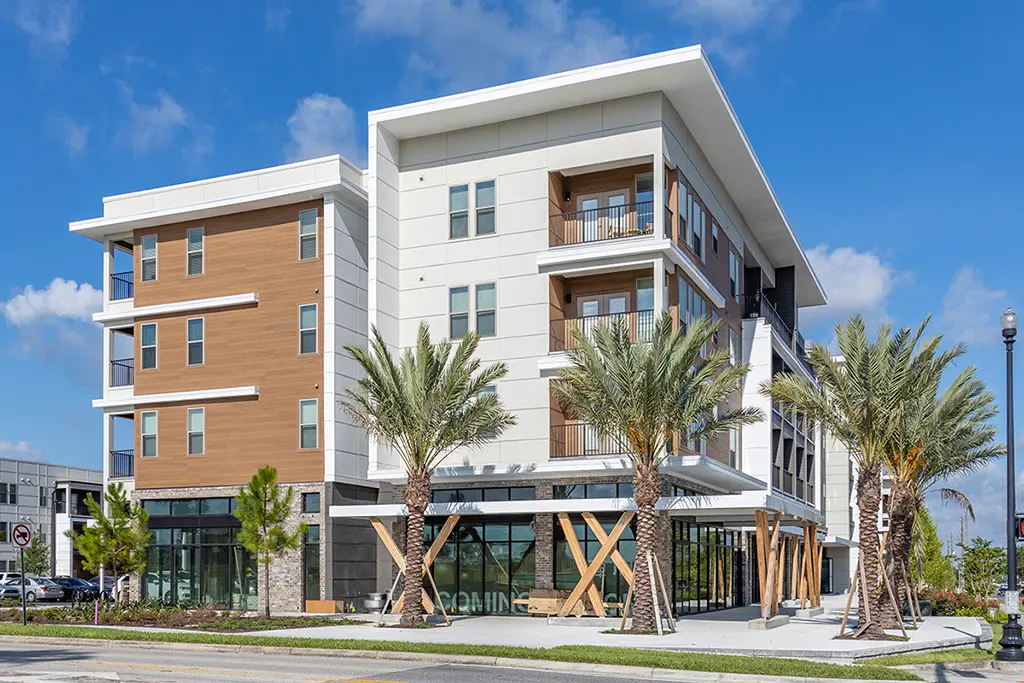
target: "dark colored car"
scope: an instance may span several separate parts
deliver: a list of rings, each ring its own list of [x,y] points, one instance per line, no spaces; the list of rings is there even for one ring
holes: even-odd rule
[[[53,577],[51,580],[61,586],[64,591],[63,599],[75,602],[90,601],[98,599],[100,593],[97,587],[83,579],[70,577]]]

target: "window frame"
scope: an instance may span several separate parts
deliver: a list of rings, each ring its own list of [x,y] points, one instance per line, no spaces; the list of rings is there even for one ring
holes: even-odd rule
[[[493,282],[475,283],[473,287],[473,318],[475,327],[473,331],[482,337],[497,337],[497,282]],[[481,287],[486,287],[491,285],[494,299],[493,308],[480,309],[479,305],[479,291]],[[480,331],[480,312],[493,314],[493,333],[484,335]]]
[[[317,302],[306,304],[301,304],[298,309],[298,330],[299,344],[298,346],[299,356],[314,356],[319,354],[319,306]],[[314,325],[311,329],[302,327],[302,317],[303,309],[313,307],[314,319]],[[314,343],[314,351],[303,351],[303,333],[312,332]]]
[[[448,223],[449,227],[449,241],[456,240],[466,239],[474,234],[470,224],[470,215],[472,208],[472,195],[470,191],[471,183],[467,182],[448,186],[448,192],[449,204],[448,213],[449,219]],[[453,189],[462,188],[465,187],[466,197],[466,208],[457,210],[452,208]],[[466,234],[457,236],[453,234],[452,226],[454,217],[457,215],[465,215],[466,227]]]
[[[189,407],[186,411],[186,455],[189,457],[198,456],[202,456],[206,454],[205,424],[205,406],[200,407]],[[198,431],[191,430],[191,417],[193,412],[199,412],[202,416],[202,429]],[[197,453],[192,453],[192,438],[193,434],[198,434],[202,442],[202,450]]]
[[[301,514],[320,514],[322,511],[322,505],[321,494],[318,490],[314,492],[303,492],[301,502]],[[316,496],[316,509],[314,510],[309,509],[307,505],[307,499],[311,496]]]
[[[448,317],[449,325],[448,336],[449,340],[455,341],[461,339],[465,336],[456,338],[452,335],[452,325],[453,321],[456,316],[464,316],[466,320],[466,335],[472,331],[470,325],[472,308],[471,291],[472,287],[468,284],[448,286],[449,310]],[[453,311],[452,306],[452,293],[457,290],[465,290],[466,294],[466,310],[458,312]]]
[[[139,426],[140,432],[140,458],[154,458],[158,457],[158,434],[159,430],[158,423],[159,419],[157,410],[150,410],[148,411],[140,411],[140,422]],[[153,414],[153,430],[152,434],[145,433],[145,419],[148,414]],[[154,445],[154,454],[147,456],[145,445],[147,437],[152,437]]]
[[[299,399],[298,419],[299,425],[299,451],[311,451],[319,449],[319,398],[306,398],[304,399]],[[302,414],[303,404],[311,402],[314,404],[316,412],[316,421],[311,425],[302,422]],[[310,427],[314,427],[316,438],[315,445],[308,447],[303,446],[303,441],[302,437],[304,427]]]
[[[297,227],[298,235],[298,251],[297,255],[299,261],[314,261],[318,259],[320,255],[319,248],[319,219],[320,215],[319,208],[315,207],[310,209],[304,209],[299,211],[298,223]],[[312,233],[303,233],[303,215],[312,212],[315,214],[313,223],[314,229]],[[312,239],[314,246],[314,255],[309,257],[304,258],[302,254],[302,247],[304,240]]]
[[[736,302],[740,302],[740,289],[741,285],[740,274],[740,259],[735,249],[730,246],[729,253],[729,267],[730,289],[734,291],[729,293]]]
[[[716,220],[712,218],[711,240],[711,244],[713,253],[718,254],[719,252],[719,226]]]
[[[186,277],[197,277],[205,274],[205,227],[199,226],[186,229]],[[191,256],[199,254],[200,264],[200,271],[197,273],[190,273]],[[191,249],[191,241],[190,234],[194,231],[199,231],[200,237],[200,248],[196,250]]]
[[[199,367],[205,365],[205,317],[195,317],[186,319],[186,363],[187,367]],[[202,335],[200,339],[196,340],[190,339],[190,329],[192,321],[199,321]],[[191,363],[191,349],[194,344],[198,344],[200,349],[201,359],[199,363]]]
[[[159,367],[158,356],[158,347],[159,335],[157,322],[140,323],[140,333],[139,337],[140,351],[140,371],[151,370],[155,370]],[[154,334],[153,335],[154,341],[152,345],[144,345],[144,329],[148,326],[152,326]],[[145,351],[148,347],[153,349],[154,363],[152,367],[145,367]]]
[[[497,234],[497,187],[496,178],[474,181],[472,198],[473,232],[473,236],[492,236]],[[492,204],[481,207],[478,200],[479,185],[485,183],[492,183]],[[479,218],[481,211],[486,211],[491,210],[493,231],[481,233],[479,230]]]
[[[156,282],[159,277],[159,268],[158,261],[159,257],[158,236],[159,235],[155,232],[144,234],[139,237],[140,268],[139,279],[141,283]],[[145,257],[145,240],[151,237],[153,240],[153,256],[149,258]],[[146,261],[152,261],[154,276],[150,279],[145,279],[145,265]]]

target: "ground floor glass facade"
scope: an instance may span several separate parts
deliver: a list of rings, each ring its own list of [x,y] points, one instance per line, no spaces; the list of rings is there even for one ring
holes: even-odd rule
[[[142,590],[143,598],[156,599],[173,604],[196,604],[207,605],[217,609],[257,609],[257,566],[254,558],[237,540],[238,528],[170,528],[153,530]]]
[[[742,605],[742,557],[740,545],[740,533],[719,527],[695,524],[683,521],[674,521],[672,525],[673,531],[673,601],[677,615],[683,615],[714,611]]]
[[[572,590],[576,585],[581,575],[572,556],[571,550],[560,525],[556,521],[555,528],[555,552],[554,557],[555,579],[555,588],[561,590]],[[609,555],[595,577],[594,584],[602,596],[603,602],[613,604],[624,603],[630,585],[620,573]],[[573,523],[574,532],[588,564],[595,558],[601,546],[601,542],[590,528],[583,521]],[[626,527],[615,546],[627,564],[632,565],[636,555],[636,543],[634,535],[635,523]],[[612,531],[619,517],[603,518],[599,516],[598,520],[607,535]],[[620,614],[620,610],[610,608],[608,614]]]

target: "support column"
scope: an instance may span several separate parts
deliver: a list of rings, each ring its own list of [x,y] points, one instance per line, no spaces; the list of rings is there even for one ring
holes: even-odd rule
[[[654,157],[653,168],[653,180],[654,198],[653,202],[654,224],[654,233],[657,239],[665,239],[665,210],[664,212],[666,182],[665,163],[663,158],[663,154],[659,151]]]
[[[655,319],[659,318],[662,312],[667,309],[668,305],[667,286],[668,279],[666,271],[664,259],[658,258],[653,261],[654,301]]]

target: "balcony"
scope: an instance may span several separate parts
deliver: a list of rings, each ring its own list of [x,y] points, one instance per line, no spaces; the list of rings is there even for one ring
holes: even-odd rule
[[[550,458],[618,456],[628,455],[628,451],[620,445],[616,439],[599,435],[596,429],[587,423],[578,422],[552,426],[550,438]]]
[[[616,320],[625,319],[629,327],[632,343],[647,341],[652,337],[655,325],[655,318],[653,310],[637,311],[551,320],[550,352],[564,352],[576,348],[575,331],[579,329],[584,331],[588,336],[592,336],[593,330],[600,325],[611,326]]]
[[[110,382],[110,387],[118,387],[133,386],[134,382],[134,358],[127,358],[125,359],[110,360],[111,369]]]
[[[110,451],[110,478],[130,478],[134,476],[134,449],[129,449],[125,450],[114,450]]]
[[[787,346],[792,347],[793,341],[793,332],[780,315],[772,303],[760,292],[753,294],[745,294],[743,298],[744,302],[744,318],[765,318],[783,339]]]
[[[110,275],[110,281],[109,296],[111,301],[117,301],[133,298],[133,271],[125,271],[127,272],[114,273]]]
[[[617,205],[574,211],[550,216],[550,246],[561,246],[594,243],[636,236],[652,235],[654,231],[654,201],[644,201],[635,203]]]

